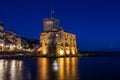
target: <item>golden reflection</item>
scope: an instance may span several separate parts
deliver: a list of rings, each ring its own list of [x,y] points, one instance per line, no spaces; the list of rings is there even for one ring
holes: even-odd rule
[[[58,76],[61,76],[59,78],[60,80],[64,80],[64,71],[65,67],[64,69],[65,65],[64,58],[58,58],[57,61],[58,59],[59,67]]]
[[[72,75],[71,76],[71,80],[77,80],[75,79],[76,77],[76,70],[79,70],[75,68],[77,68],[77,67],[73,65],[76,65],[76,58],[71,58],[71,69]]]
[[[38,61],[38,76],[37,74],[38,78],[37,76],[38,80],[48,80],[48,75],[47,77],[48,73],[48,59],[46,58],[39,58]]]
[[[37,80],[76,80],[77,77],[77,80],[79,80],[78,77],[79,79],[78,74],[78,58],[55,58],[57,59],[53,58],[39,58],[38,61],[38,71]]]
[[[78,74],[77,69],[78,71],[77,66],[77,58],[58,58],[58,61],[60,65],[59,67],[58,76],[59,76],[57,80],[76,80],[77,72]]]
[[[65,60],[67,65],[66,66],[66,80],[68,80],[68,78],[70,75],[69,76],[70,70],[70,66],[71,68],[70,63],[70,58],[66,58],[66,60]],[[69,65],[68,66],[68,64],[69,64]]]

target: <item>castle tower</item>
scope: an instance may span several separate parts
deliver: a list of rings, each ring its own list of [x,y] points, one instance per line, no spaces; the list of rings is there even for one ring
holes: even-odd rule
[[[58,19],[52,18],[47,18],[43,20],[43,25],[44,29],[42,33],[40,35],[40,48],[38,49],[38,53],[39,52],[41,56],[51,56],[55,57],[64,56],[76,56],[78,54],[76,42],[76,36],[73,34],[68,32],[64,32],[64,31],[60,26],[60,21]]]
[[[60,26],[60,21],[58,19],[52,18],[48,18],[43,20],[44,31],[46,32],[53,31],[57,31],[62,29]]]
[[[57,19],[52,17],[54,16],[53,15],[54,11],[52,9],[51,12],[51,18],[47,18],[43,20],[43,31],[40,35],[40,47],[37,51],[39,52],[40,56],[56,57],[63,56],[76,56],[78,53],[76,43],[76,37],[75,35],[71,33],[65,32],[64,31],[61,26],[60,23],[61,22]]]

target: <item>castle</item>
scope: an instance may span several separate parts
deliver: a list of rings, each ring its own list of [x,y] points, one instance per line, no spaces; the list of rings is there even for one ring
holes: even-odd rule
[[[76,36],[74,34],[67,32],[64,31],[60,25],[60,21],[58,19],[54,18],[50,17],[52,18],[47,18],[43,20],[43,24],[44,30],[40,35],[40,47],[37,51],[39,52],[39,55],[44,56],[74,56],[78,54],[78,52],[76,42]]]

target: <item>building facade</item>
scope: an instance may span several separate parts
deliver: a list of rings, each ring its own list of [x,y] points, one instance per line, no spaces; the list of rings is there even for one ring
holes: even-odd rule
[[[0,52],[3,51],[4,51],[4,50],[5,40],[4,42],[5,39],[3,37],[4,33],[4,29],[3,24],[4,23],[0,22]]]
[[[4,52],[8,51],[6,52],[17,51],[22,51],[23,49],[23,45],[21,44],[24,44],[21,37],[17,37],[19,36],[15,33],[11,31],[5,30],[4,29],[3,23],[0,21],[0,52]]]
[[[48,56],[73,56],[78,54],[76,42],[76,36],[74,34],[66,32],[62,29],[60,25],[60,21],[58,19],[52,18],[46,18],[48,19],[44,19],[43,22],[44,30],[40,35],[40,49],[39,47],[38,52],[41,54],[39,55]]]

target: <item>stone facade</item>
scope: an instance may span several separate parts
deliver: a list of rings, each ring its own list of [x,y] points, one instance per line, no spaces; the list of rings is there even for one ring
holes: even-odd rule
[[[59,20],[52,18],[52,19],[50,18],[48,19],[44,19],[44,23],[43,21],[44,27],[44,33],[43,31],[40,35],[40,49],[39,47],[38,52],[41,54],[39,55],[47,56],[45,55],[52,56],[72,56],[77,54],[78,53],[77,48],[76,41],[76,37],[75,35],[71,33],[65,32],[64,31],[60,26]]]

